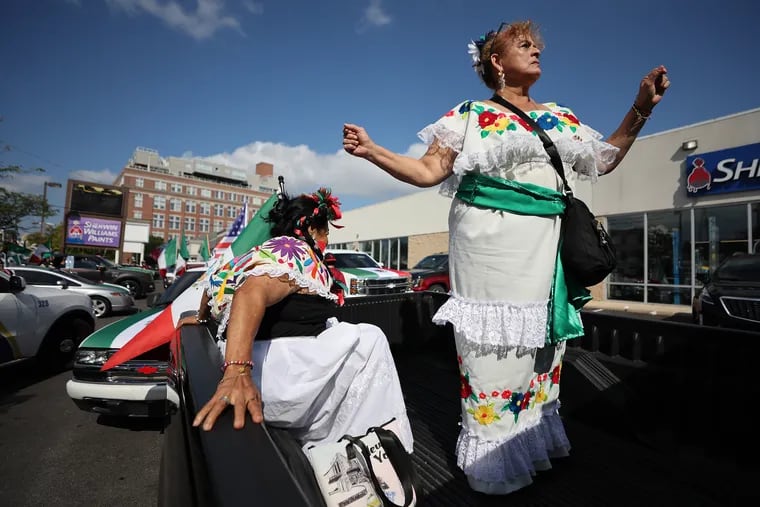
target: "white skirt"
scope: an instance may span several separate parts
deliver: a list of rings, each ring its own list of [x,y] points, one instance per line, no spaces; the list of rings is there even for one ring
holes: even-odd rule
[[[386,337],[379,327],[368,324],[352,324],[330,319],[328,329],[316,336],[279,338],[271,340],[259,340],[254,343],[252,358],[254,362],[253,377],[261,392],[264,419],[268,425],[289,428],[303,446],[336,441],[344,435],[364,435],[369,427],[381,425],[394,418],[398,421],[399,437],[408,452],[413,451],[413,439],[398,376]]]
[[[454,199],[449,216],[451,296],[432,319],[438,324],[452,323],[454,329],[461,377],[462,428],[457,444],[457,461],[474,489],[488,493],[508,493],[529,484],[535,472],[550,467],[549,458],[566,455],[570,447],[559,414],[559,382],[565,345],[546,347],[547,313],[560,233],[559,217],[528,216],[474,207]],[[515,180],[552,187],[557,185],[556,171],[545,162],[530,162],[520,166],[511,174]]]

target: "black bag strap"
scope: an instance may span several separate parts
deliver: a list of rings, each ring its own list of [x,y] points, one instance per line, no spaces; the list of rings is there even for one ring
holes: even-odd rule
[[[497,94],[494,94],[491,100],[514,112],[516,114],[529,125],[532,127],[541,140],[545,149],[549,156],[553,166],[561,178],[563,184],[564,194],[569,197],[573,197],[573,192],[568,184],[565,176],[564,167],[559,154],[553,142],[546,132],[527,114],[513,104]]]
[[[411,469],[407,466],[408,461],[399,455],[399,449],[403,450],[403,446],[396,436],[393,432],[380,428],[369,428],[368,433],[374,431],[377,435],[401,483],[405,497],[403,506],[393,503],[386,495],[374,471],[369,450],[365,443],[359,438],[348,435],[345,435],[341,438],[348,441],[347,448],[347,455],[350,459],[353,454],[352,446],[358,447],[361,452],[367,466],[369,475],[377,494],[382,496],[383,504],[387,506],[398,507],[409,507],[413,499],[413,478]]]

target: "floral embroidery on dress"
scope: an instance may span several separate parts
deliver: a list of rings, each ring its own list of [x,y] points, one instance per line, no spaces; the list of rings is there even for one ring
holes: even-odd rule
[[[327,267],[316,255],[311,247],[301,240],[286,235],[270,239],[246,253],[227,262],[210,275],[207,290],[212,313],[217,319],[228,312],[235,291],[249,275],[265,274],[275,277],[286,275],[300,286],[330,299],[337,299],[336,295],[331,293],[332,278]]]
[[[503,135],[506,131],[517,131],[519,126],[524,131],[537,135],[531,126],[516,114],[510,114],[476,101],[467,101],[454,108],[443,116],[448,117],[458,116],[463,119],[471,112],[476,115],[476,121],[481,139],[487,138],[491,134]],[[548,131],[554,129],[561,133],[566,127],[574,134],[580,125],[580,123],[571,110],[555,103],[546,104],[552,111],[531,111],[527,114],[543,129]]]
[[[450,117],[454,116],[458,114],[461,118],[465,118],[469,113],[471,109],[471,106],[473,102],[472,99],[464,102],[458,107],[453,108],[449,112],[444,115],[446,117]]]
[[[528,390],[524,392],[498,389],[493,390],[489,393],[481,392],[477,394],[470,382],[469,372],[462,369],[462,360],[459,356],[460,370],[460,395],[464,403],[470,405],[465,409],[479,425],[490,425],[495,421],[499,421],[504,413],[511,412],[516,423],[521,412],[535,407],[544,403],[548,400],[548,393],[554,386],[560,383],[561,363],[555,367],[549,372],[536,375],[530,382]]]

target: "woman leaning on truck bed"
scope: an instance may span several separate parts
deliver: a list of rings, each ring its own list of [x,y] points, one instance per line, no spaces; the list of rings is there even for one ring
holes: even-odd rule
[[[219,322],[219,342],[224,354],[223,376],[214,395],[198,412],[193,424],[210,431],[222,412],[230,408],[234,411],[234,428],[243,428],[247,416],[256,424],[266,420],[269,425],[288,428],[303,445],[335,441],[347,434],[364,434],[369,427],[381,425],[396,417],[400,430],[399,437],[408,452],[412,452],[413,440],[398,377],[386,337],[377,326],[339,322],[334,317],[337,296],[332,292],[333,280],[323,258],[331,221],[341,218],[340,203],[326,188],[313,193],[291,198],[284,194],[266,219],[271,225],[272,239],[220,267],[211,275],[197,316],[183,318],[177,325],[203,322],[211,316]]]

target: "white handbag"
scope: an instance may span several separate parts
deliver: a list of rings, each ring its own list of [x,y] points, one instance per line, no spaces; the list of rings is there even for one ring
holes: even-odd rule
[[[308,446],[306,452],[327,507],[415,507],[417,500],[414,484],[414,474],[411,458],[397,437],[396,420],[393,419],[380,427],[371,427],[364,436],[344,436],[338,442]]]

